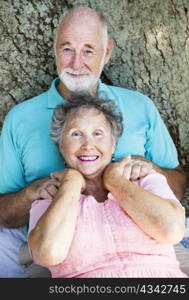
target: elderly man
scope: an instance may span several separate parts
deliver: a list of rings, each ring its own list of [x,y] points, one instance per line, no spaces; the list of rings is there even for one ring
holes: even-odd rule
[[[38,96],[14,107],[8,114],[4,123],[0,143],[0,235],[0,277],[24,277],[24,271],[18,262],[18,251],[22,242],[27,240],[27,226],[29,211],[32,202],[36,199],[53,198],[57,190],[53,180],[49,177],[50,173],[60,170],[65,167],[60,155],[49,134],[52,115],[55,107],[63,101],[68,101],[72,92],[87,91],[104,99],[109,98],[114,100],[124,115],[126,129],[117,146],[115,160],[128,154],[136,156],[136,161],[132,168],[131,177],[136,178],[145,174],[150,166],[166,176],[169,184],[180,200],[184,194],[185,176],[179,164],[176,149],[170,136],[156,108],[151,100],[140,93],[117,87],[104,85],[99,79],[104,65],[108,63],[111,56],[113,45],[112,40],[108,39],[106,22],[103,16],[92,9],[87,7],[78,7],[70,10],[62,19],[58,27],[54,40],[54,47],[57,69],[59,77],[54,80],[49,90]],[[143,157],[139,161],[138,156]]]

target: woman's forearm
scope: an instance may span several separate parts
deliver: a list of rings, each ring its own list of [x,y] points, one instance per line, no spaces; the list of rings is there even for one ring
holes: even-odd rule
[[[35,261],[40,264],[48,267],[49,266],[55,265],[61,262],[66,258],[73,236],[75,228],[76,220],[78,211],[78,207],[79,199],[81,191],[81,186],[79,183],[75,183],[73,189],[73,182],[65,181],[61,186],[55,198],[44,214],[39,220],[35,227],[31,232],[29,236],[29,245],[32,252],[32,255]]]
[[[181,240],[184,232],[184,210],[180,204],[174,200],[165,199],[145,190],[139,186],[131,182],[124,177],[118,176],[117,178],[113,178],[106,182],[106,186],[112,193],[118,201],[120,205],[136,223],[144,232],[159,242],[166,243],[176,243]]]

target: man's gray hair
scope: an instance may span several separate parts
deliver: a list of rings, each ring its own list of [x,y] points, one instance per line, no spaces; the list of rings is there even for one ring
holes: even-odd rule
[[[98,11],[95,10],[89,7],[83,6],[78,6],[80,7],[75,7],[70,9],[63,14],[60,18],[59,23],[55,31],[54,38],[54,51],[56,55],[56,45],[58,36],[63,23],[67,20],[66,19],[72,16],[74,16],[74,14],[80,14],[82,17],[82,14],[85,14],[90,17],[91,16],[95,16],[101,23],[103,32],[104,40],[107,41],[108,37],[108,24],[106,19],[102,12]]]
[[[118,138],[122,135],[123,129],[123,118],[121,112],[117,108],[113,101],[109,100],[105,100],[93,97],[92,95],[84,93],[86,94],[74,94],[70,100],[57,106],[55,110],[52,118],[51,137],[56,144],[60,147],[62,143],[62,139],[63,133],[64,128],[69,116],[71,115],[77,116],[77,114],[86,109],[94,109],[98,112],[103,114],[108,122],[110,126],[113,139],[117,142]]]

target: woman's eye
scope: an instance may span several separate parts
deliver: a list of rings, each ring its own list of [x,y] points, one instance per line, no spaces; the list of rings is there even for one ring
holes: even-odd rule
[[[102,132],[100,131],[96,131],[95,134],[95,136],[102,136]]]
[[[73,132],[71,135],[76,137],[81,136],[81,133],[79,132]]]

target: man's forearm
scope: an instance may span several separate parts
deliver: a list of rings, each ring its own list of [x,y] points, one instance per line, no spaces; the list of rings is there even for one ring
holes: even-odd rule
[[[10,228],[15,228],[23,226],[27,224],[29,217],[29,211],[31,207],[32,202],[38,199],[52,199],[56,193],[57,190],[56,185],[56,180],[49,177],[44,178],[36,180],[21,190],[17,192],[5,194],[0,194],[0,225]]]
[[[0,197],[0,225],[10,228],[17,228],[26,225],[28,221],[29,214],[29,210],[32,202],[27,199],[26,194],[25,188],[17,192],[5,194],[1,194]]]
[[[155,165],[154,164],[154,169],[158,172],[163,174],[167,179],[167,181],[170,187],[176,196],[181,202],[183,198],[185,193],[186,187],[187,178],[186,174],[182,168],[180,166],[174,169],[164,169],[160,168]]]

